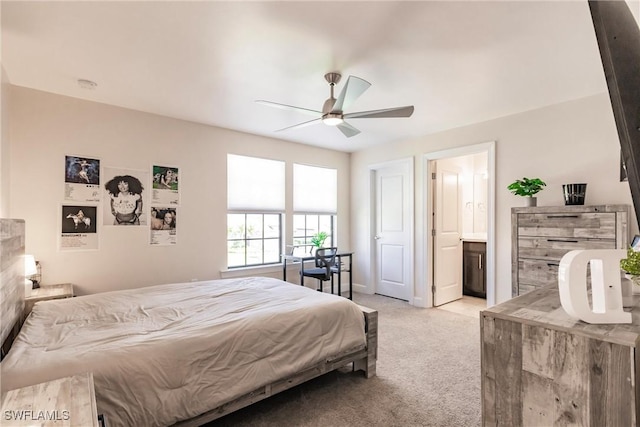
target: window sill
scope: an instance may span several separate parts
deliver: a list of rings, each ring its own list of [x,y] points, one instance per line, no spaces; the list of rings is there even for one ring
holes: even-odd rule
[[[224,270],[220,271],[220,275],[222,279],[230,278],[245,277],[253,275],[262,274],[282,273],[283,268],[282,264],[271,264],[273,265],[258,266],[244,267]],[[287,268],[288,270],[290,266],[288,264]]]
[[[229,278],[248,277],[253,275],[270,274],[279,274],[280,278],[282,275],[283,267],[282,263],[268,265],[244,267],[222,270],[220,272],[220,277],[223,279]],[[297,272],[300,270],[299,262],[287,262],[287,272],[294,270]],[[309,265],[313,264],[313,261],[305,261],[305,265],[309,264]]]

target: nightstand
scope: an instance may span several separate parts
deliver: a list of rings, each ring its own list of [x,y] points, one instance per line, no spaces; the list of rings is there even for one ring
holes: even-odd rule
[[[69,283],[63,283],[65,284],[43,285],[39,288],[33,289],[31,295],[25,298],[24,318],[28,316],[36,302],[55,299],[60,299],[73,297],[73,284]]]
[[[20,426],[45,426],[98,427],[99,425],[92,373],[83,373],[50,381],[43,383],[6,392],[2,400],[2,415],[3,425]]]

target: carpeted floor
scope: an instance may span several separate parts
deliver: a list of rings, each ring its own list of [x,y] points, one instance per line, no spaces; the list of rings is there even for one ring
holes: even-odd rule
[[[402,301],[375,295],[354,294],[354,302],[379,310],[379,351],[376,377],[366,380],[362,374],[345,369],[330,373],[210,423],[206,427],[232,426],[236,427],[315,426],[321,427],[362,426],[443,426],[452,427],[479,426],[481,422],[480,395],[480,364],[479,319],[442,310],[415,308]]]

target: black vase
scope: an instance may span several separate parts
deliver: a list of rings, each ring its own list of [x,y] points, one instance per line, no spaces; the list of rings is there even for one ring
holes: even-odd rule
[[[565,203],[565,205],[584,205],[587,183],[580,183],[578,184],[567,184],[563,185],[563,192]]]

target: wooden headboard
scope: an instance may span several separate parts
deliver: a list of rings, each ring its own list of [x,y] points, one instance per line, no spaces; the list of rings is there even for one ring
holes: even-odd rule
[[[25,268],[24,264],[25,242],[25,221],[18,219],[0,219],[0,344],[4,342],[10,334],[15,325],[21,320],[24,307],[24,294],[25,290],[24,281]]]

